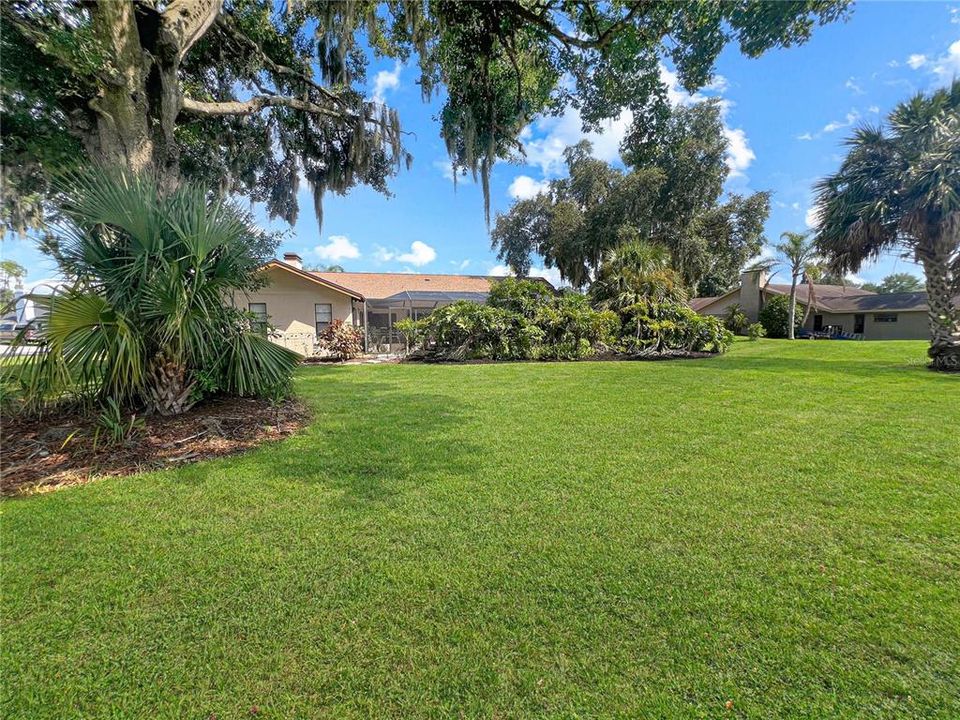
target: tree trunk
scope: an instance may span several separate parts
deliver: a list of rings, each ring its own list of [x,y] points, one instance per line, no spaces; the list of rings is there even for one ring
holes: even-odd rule
[[[95,124],[90,137],[86,139],[91,156],[104,165],[124,167],[134,172],[142,172],[153,167],[154,146],[150,125],[150,99],[146,90],[147,78],[150,72],[151,60],[141,44],[133,3],[121,1],[98,3],[90,7],[93,31],[109,58],[109,67],[105,68],[98,95],[88,103],[95,114]]]
[[[797,284],[797,277],[795,273],[792,278],[788,314],[788,319],[787,338],[791,340],[795,340],[795,318],[796,306]]]
[[[930,344],[928,354],[931,359],[931,368],[936,370],[960,372],[960,314],[954,304],[954,295],[957,290],[957,278],[952,278],[951,255],[946,238],[939,238],[917,254],[925,270],[929,310]]]
[[[155,412],[164,416],[176,415],[186,411],[195,404],[190,396],[195,383],[187,380],[186,368],[174,359],[161,353],[154,358],[150,370],[147,390],[148,398],[147,406],[148,412]]]
[[[176,119],[182,108],[183,96],[178,79],[180,64],[185,54],[207,30],[220,12],[222,0],[171,0],[163,12],[125,0],[111,0],[91,4],[92,29],[109,59],[109,67],[104,69],[98,94],[87,103],[93,114],[93,122],[78,129],[91,158],[105,166],[119,167],[134,173],[146,172],[155,175],[163,191],[173,191],[179,182],[179,150],[175,135]]]

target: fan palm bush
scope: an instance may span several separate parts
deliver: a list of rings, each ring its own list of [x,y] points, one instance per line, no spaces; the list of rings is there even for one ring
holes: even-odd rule
[[[924,268],[927,282],[932,368],[960,371],[960,315],[954,299],[960,291],[960,80],[955,79],[949,88],[940,89],[928,95],[919,94],[893,109],[886,125],[859,128],[847,142],[848,153],[838,172],[817,183],[817,246],[838,273],[856,272],[863,263],[895,248],[905,249]]]
[[[607,253],[599,269],[597,278],[590,287],[590,297],[598,307],[613,310],[621,314],[628,308],[641,301],[655,301],[684,302],[687,298],[680,275],[672,268],[672,259],[669,250],[663,246],[635,240],[618,245]]]
[[[40,352],[4,365],[8,378],[21,390],[28,410],[72,400],[102,404],[113,401],[167,415],[185,411],[205,392],[223,392],[243,396],[272,395],[288,381],[300,357],[251,330],[249,314],[232,306],[234,296],[260,286],[257,269],[273,249],[273,240],[252,225],[249,217],[227,202],[209,196],[202,187],[186,185],[171,194],[162,195],[152,179],[89,169],[61,180],[63,224],[55,239],[45,245],[72,286],[52,296],[32,298],[47,309],[46,323],[39,329]]]

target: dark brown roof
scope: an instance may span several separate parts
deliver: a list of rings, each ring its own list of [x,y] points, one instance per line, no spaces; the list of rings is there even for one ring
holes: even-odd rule
[[[832,312],[850,312],[854,313],[867,312],[879,312],[920,311],[925,312],[929,309],[927,292],[906,292],[898,293],[879,294],[840,299],[831,298],[824,302],[817,303]]]
[[[875,295],[871,291],[852,286],[827,285],[823,284],[814,284],[814,298],[818,304],[830,301],[834,299],[849,299],[855,297]],[[778,294],[789,295],[791,285],[769,283],[763,286],[763,290]],[[805,283],[797,284],[797,302],[805,305],[808,301],[809,286]]]
[[[698,311],[724,296],[714,296],[712,297],[700,297],[691,299],[689,304],[693,310]]]
[[[351,272],[312,272],[311,274],[323,280],[349,288],[369,299],[382,299],[406,292],[485,293],[489,292],[492,283],[503,278],[502,276],[401,273]],[[541,281],[552,287],[549,282],[542,278],[529,278]]]

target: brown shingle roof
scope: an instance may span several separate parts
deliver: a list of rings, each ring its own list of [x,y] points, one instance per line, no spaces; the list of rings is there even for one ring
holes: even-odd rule
[[[871,296],[876,294],[868,290],[852,286],[814,284],[814,296],[818,304],[837,299],[848,299],[863,296]],[[763,286],[764,290],[778,294],[790,295],[790,284],[775,284],[771,283]],[[806,283],[797,284],[797,302],[805,305],[808,301],[808,295],[809,289]]]
[[[403,273],[346,272],[313,272],[312,274],[322,279],[348,288],[370,299],[383,299],[405,292],[423,291],[440,292],[488,293],[492,282],[504,278],[498,276]],[[546,282],[543,278],[531,278]]]
[[[700,297],[691,299],[689,304],[693,310],[698,311],[724,296],[714,296],[712,297]]]

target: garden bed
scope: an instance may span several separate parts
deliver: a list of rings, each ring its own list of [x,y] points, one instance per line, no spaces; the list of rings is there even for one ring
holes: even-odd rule
[[[703,359],[718,357],[721,353],[704,352],[700,351],[667,350],[660,352],[653,351],[641,353],[599,352],[595,355],[583,358],[569,359],[546,358],[541,360],[519,359],[504,360],[500,359],[480,358],[458,359],[428,352],[415,352],[404,357],[400,362],[406,363],[429,364],[489,364],[541,362],[636,361],[653,361]]]
[[[134,440],[120,445],[101,445],[94,450],[94,419],[76,414],[40,420],[4,422],[3,451],[0,460],[0,493],[7,495],[46,490],[85,482],[96,477],[126,475],[147,470],[164,468],[244,451],[265,442],[285,437],[303,427],[309,417],[305,407],[293,399],[277,407],[264,399],[222,398],[209,401],[181,415],[170,417],[153,416],[145,418],[145,427]]]

